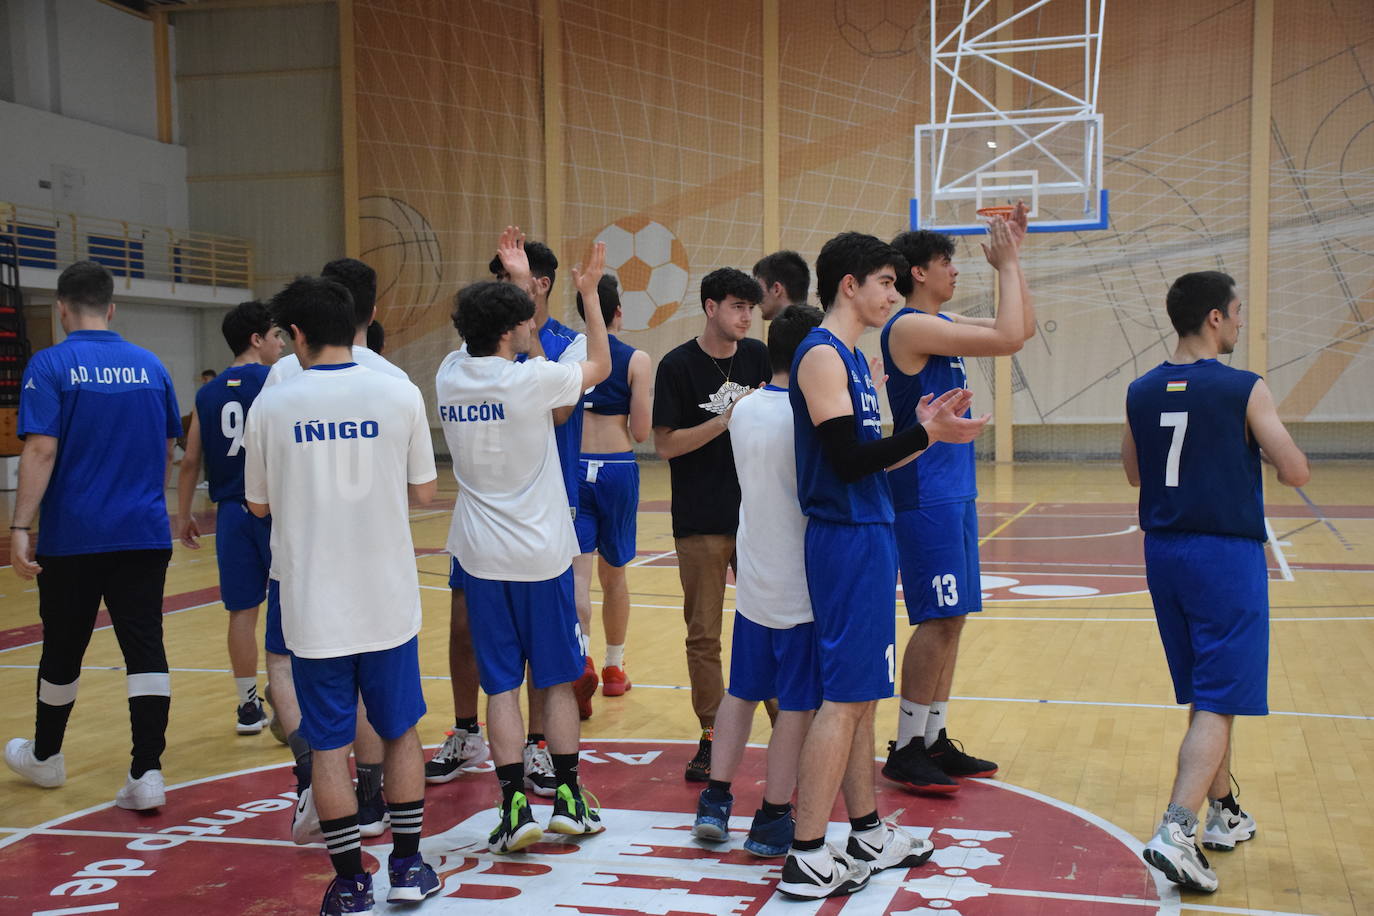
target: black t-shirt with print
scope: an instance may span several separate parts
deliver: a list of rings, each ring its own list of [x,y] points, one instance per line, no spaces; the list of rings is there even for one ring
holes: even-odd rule
[[[715,359],[704,352],[694,338],[668,352],[658,364],[654,394],[652,426],[682,429],[697,426],[724,412],[743,390],[758,387],[771,379],[772,375],[766,344],[752,337],[740,340],[733,358]],[[732,535],[736,532],[741,494],[727,431],[696,450],[669,460],[673,537],[709,534]]]

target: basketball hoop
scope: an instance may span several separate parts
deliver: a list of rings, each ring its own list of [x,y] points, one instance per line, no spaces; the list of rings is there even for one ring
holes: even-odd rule
[[[1010,219],[1017,209],[1015,205],[992,205],[978,208],[976,212],[979,217],[988,218],[995,218]]]

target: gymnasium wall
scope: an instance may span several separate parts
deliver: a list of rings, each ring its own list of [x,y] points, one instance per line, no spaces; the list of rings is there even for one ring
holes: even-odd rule
[[[927,119],[927,3],[778,0],[777,193],[765,194],[764,16],[758,5],[716,0],[648,4],[617,0],[351,0],[354,66],[344,68],[344,103],[356,97],[356,181],[350,201],[360,252],[382,272],[390,357],[423,380],[457,341],[448,319],[452,293],[482,276],[500,227],[516,221],[571,265],[595,237],[607,239],[627,290],[627,341],[657,357],[700,330],[699,279],[717,266],[748,268],[765,252],[764,214],[777,213],[779,244],[812,259],[827,237],[850,228],[889,237],[905,227],[912,182],[911,127]],[[1013,391],[1019,449],[1047,455],[1109,451],[1118,434],[1126,383],[1170,353],[1174,341],[1161,305],[1169,281],[1187,270],[1219,268],[1236,276],[1244,300],[1251,284],[1249,196],[1253,7],[1249,2],[1108,2],[1100,93],[1112,219],[1107,231],[1032,235],[1024,258],[1036,300],[1039,332],[1013,361]],[[1267,376],[1286,418],[1322,428],[1333,452],[1369,453],[1374,356],[1368,346],[1374,298],[1374,86],[1374,23],[1365,0],[1287,0],[1275,4],[1270,137]],[[957,310],[991,313],[991,274],[974,241],[962,240]],[[1053,33],[1081,14],[1081,3],[1031,16],[1017,23],[1016,35]],[[970,370],[984,409],[991,407],[992,361],[978,359]],[[563,271],[555,295],[555,314],[568,315],[572,291]],[[1233,363],[1250,360],[1243,338]],[[860,345],[876,352],[875,334]]]

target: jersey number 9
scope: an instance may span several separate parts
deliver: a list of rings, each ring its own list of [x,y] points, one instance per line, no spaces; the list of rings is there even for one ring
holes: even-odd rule
[[[242,444],[244,428],[244,416],[243,407],[238,401],[229,401],[223,406],[220,417],[222,434],[229,442],[227,457],[235,457],[242,449]]]

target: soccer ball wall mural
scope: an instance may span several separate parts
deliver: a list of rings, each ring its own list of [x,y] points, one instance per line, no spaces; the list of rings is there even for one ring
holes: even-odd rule
[[[642,331],[660,325],[675,313],[687,291],[689,276],[689,266],[685,249],[673,232],[662,224],[644,217],[621,217],[597,233],[597,240],[606,242],[606,264],[618,277],[621,289],[622,327],[627,331]]]

